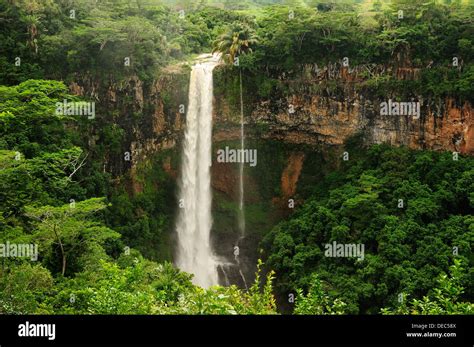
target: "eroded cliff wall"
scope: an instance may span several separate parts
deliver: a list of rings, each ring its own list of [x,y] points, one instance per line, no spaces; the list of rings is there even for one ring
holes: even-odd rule
[[[474,155],[473,109],[471,103],[453,98],[433,99],[416,96],[407,100],[395,93],[386,93],[362,87],[365,82],[361,68],[351,69],[332,67],[321,69],[309,66],[296,74],[280,74],[277,82],[282,88],[269,87],[262,93],[262,84],[257,75],[243,74],[246,147],[258,149],[258,164],[256,168],[246,167],[244,173],[246,217],[246,237],[240,242],[243,271],[248,281],[252,279],[259,254],[258,245],[263,236],[280,220],[293,211],[287,203],[293,199],[296,207],[303,201],[313,182],[338,166],[345,141],[355,135],[360,136],[366,144],[382,143],[419,149],[454,151],[469,155]],[[104,169],[117,178],[117,185],[124,185],[131,196],[149,190],[158,191],[155,173],[164,173],[171,185],[176,185],[181,161],[181,144],[188,101],[189,69],[179,69],[162,73],[155,81],[143,82],[136,76],[121,82],[97,81],[87,77],[79,78],[69,86],[73,93],[94,98],[97,102],[97,119],[93,124],[90,145],[104,147]],[[212,178],[213,194],[213,218],[212,241],[217,255],[233,261],[233,249],[239,237],[237,226],[239,165],[217,163],[216,151],[225,147],[240,148],[240,103],[238,71],[222,66],[216,69],[214,77],[213,152]],[[380,104],[388,99],[420,102],[420,117],[407,116],[381,115]],[[419,78],[416,70],[405,68],[390,72],[402,80]],[[110,138],[98,136],[100,127],[109,127],[119,133],[114,146],[110,144]],[[229,281],[242,285],[239,274],[229,271]],[[126,152],[131,153],[130,161],[123,159]],[[170,201],[170,205],[177,206],[177,201]],[[173,222],[168,231],[173,233]]]
[[[307,71],[291,76],[280,74],[278,83],[287,86],[286,93],[271,91],[267,97],[257,99],[254,95],[255,86],[245,86],[246,79],[244,75],[244,88],[246,107],[246,122],[251,134],[253,128],[266,129],[259,132],[259,136],[284,141],[290,143],[316,145],[320,144],[341,145],[351,136],[361,133],[366,144],[387,143],[396,146],[402,145],[417,149],[454,151],[470,155],[474,155],[474,115],[471,103],[450,98],[431,98],[413,95],[409,99],[395,93],[387,93],[384,98],[378,93],[371,93],[370,88],[364,88],[366,80],[360,76],[361,69],[339,68],[329,74],[329,68],[315,70],[308,67]],[[236,100],[225,87],[225,83],[231,83],[236,78],[220,76],[221,94],[216,95],[216,123],[223,122],[227,127],[217,125],[214,136],[217,141],[236,137],[240,134],[232,125],[239,122],[236,107],[228,103]],[[389,100],[404,102],[419,102],[421,114],[417,117],[406,115],[381,115],[380,104]],[[418,79],[416,69],[400,68],[393,72],[400,80]],[[222,73],[226,74],[233,73],[223,68]],[[250,77],[249,84],[254,83]]]

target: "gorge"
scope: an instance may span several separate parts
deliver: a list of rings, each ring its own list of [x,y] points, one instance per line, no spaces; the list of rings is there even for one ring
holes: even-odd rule
[[[454,266],[472,267],[474,129],[472,8],[464,4],[397,0],[376,2],[351,0],[327,4],[306,0],[284,4],[277,0],[246,0],[237,6],[219,0],[128,2],[107,0],[80,4],[76,22],[65,16],[73,3],[37,0],[34,7],[23,1],[0,4],[0,16],[18,25],[0,30],[5,49],[0,58],[0,173],[4,188],[0,193],[0,242],[40,243],[37,263],[6,261],[0,272],[0,312],[59,312],[167,314],[309,312],[380,313],[382,308],[400,309],[397,299],[401,292],[420,300],[437,286],[437,278]],[[325,256],[324,245],[361,245],[363,257]],[[473,298],[472,288],[467,287],[462,300]],[[305,304],[298,307],[287,299],[291,295]],[[42,287],[30,293],[29,279]],[[466,284],[469,277],[465,272],[457,283]],[[65,113],[66,105],[84,106]],[[316,296],[329,305],[310,302]],[[21,65],[13,66],[14,57],[21,57]],[[332,305],[338,297],[347,306]],[[215,56],[202,52],[220,52],[222,61]],[[22,287],[26,294],[17,296],[15,290]],[[400,7],[406,17],[395,16]],[[67,300],[74,293],[76,303]]]

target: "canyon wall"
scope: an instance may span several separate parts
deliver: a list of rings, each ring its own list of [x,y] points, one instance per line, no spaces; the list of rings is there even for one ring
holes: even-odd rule
[[[404,145],[414,149],[421,149],[443,151],[453,151],[474,156],[474,113],[471,103],[458,101],[453,98],[435,99],[428,99],[420,96],[406,100],[402,97],[392,93],[383,98],[359,87],[366,81],[360,75],[360,69],[338,68],[329,74],[329,68],[301,73],[292,78],[284,74],[279,77],[279,83],[288,86],[288,94],[274,93],[265,98],[254,98],[250,89],[243,92],[251,96],[243,100],[251,104],[246,106],[246,121],[250,129],[258,127],[266,129],[258,135],[266,138],[280,140],[289,143],[315,145],[341,145],[350,137],[357,134],[362,134],[366,144],[375,144],[386,143],[396,146]],[[222,95],[216,95],[216,121],[228,124],[226,128],[218,128],[214,136],[216,140],[236,137],[239,133],[230,126],[238,120],[228,103],[227,92],[223,91]],[[390,99],[406,102],[419,101],[421,106],[421,113],[418,119],[405,115],[380,115],[380,104]],[[401,80],[417,79],[417,69],[399,68],[393,72]],[[332,90],[327,89],[328,82],[338,86]]]
[[[415,98],[422,105],[419,119],[409,116],[380,115],[380,102],[399,99],[396,95],[387,95],[384,99],[358,88],[365,80],[360,76],[362,68],[325,67],[321,70],[310,65],[300,73],[291,75],[283,73],[278,78],[280,84],[287,86],[287,93],[272,92],[266,97],[259,97],[255,90],[255,81],[244,74],[244,89],[245,119],[248,136],[310,146],[327,145],[341,145],[351,136],[361,134],[366,144],[382,143],[419,149],[454,151],[474,156],[474,115],[472,105],[468,101],[460,102],[452,98],[434,100]],[[108,140],[95,137],[94,128],[114,125],[122,130],[120,150],[108,151],[104,159],[104,170],[110,171],[113,176],[120,176],[130,169],[134,171],[138,164],[163,149],[176,149],[182,135],[187,105],[187,91],[189,80],[189,71],[185,66],[162,73],[155,81],[143,82],[135,75],[123,81],[97,81],[89,76],[80,76],[69,86],[72,93],[96,100],[97,108],[97,119],[90,136],[91,145]],[[236,92],[235,83],[237,72],[221,66],[216,69],[216,77],[213,138],[216,143],[223,141],[236,140],[240,137],[239,125],[240,121],[238,98],[229,94]],[[418,74],[417,69],[399,68],[391,73],[402,79],[416,79]],[[329,81],[338,87],[330,91],[326,85]],[[130,153],[130,161],[123,159],[125,151]],[[226,87],[232,81],[233,87]]]
[[[246,146],[258,149],[258,164],[256,168],[245,167],[244,174],[247,235],[240,243],[240,256],[244,273],[248,283],[252,280],[259,255],[258,245],[263,236],[279,221],[293,212],[288,206],[289,198],[298,206],[310,192],[312,184],[339,165],[345,141],[357,134],[366,144],[385,143],[419,149],[454,151],[474,156],[474,117],[471,103],[453,99],[433,100],[416,98],[422,105],[419,119],[409,116],[380,116],[380,102],[401,99],[396,95],[371,92],[359,86],[364,83],[360,69],[329,67],[320,70],[310,66],[298,74],[278,76],[278,83],[286,88],[285,94],[275,88],[269,90],[263,98],[258,92],[259,85],[254,76],[243,73]],[[131,196],[147,190],[158,191],[155,172],[164,172],[170,184],[175,185],[181,159],[181,146],[188,100],[189,70],[184,67],[162,73],[156,81],[142,82],[136,75],[122,82],[104,81],[98,82],[85,76],[70,84],[70,91],[96,100],[96,120],[91,127],[90,145],[105,146],[104,170],[116,177],[117,186],[124,186]],[[233,261],[233,249],[239,236],[238,223],[238,165],[217,163],[214,154],[212,167],[213,209],[212,213],[214,221],[211,233],[213,248],[218,256]],[[213,153],[227,145],[232,148],[240,148],[240,117],[238,72],[220,65],[214,72]],[[98,138],[100,126],[120,129],[121,136],[113,148],[107,138]],[[405,68],[390,72],[402,79],[417,79],[417,70]],[[230,272],[228,281],[242,286],[239,274]],[[127,151],[131,156],[129,162],[123,158]],[[169,225],[169,235],[173,234],[174,224]],[[173,207],[177,201],[169,201]]]
[[[184,68],[173,73],[163,73],[157,80],[144,82],[136,76],[132,76],[120,81],[115,81],[112,77],[108,80],[99,81],[87,75],[83,76],[78,76],[68,85],[72,94],[84,97],[96,102],[96,119],[91,123],[88,143],[93,152],[94,145],[104,147],[103,157],[98,159],[103,161],[103,170],[108,172],[119,180],[126,175],[130,180],[127,188],[131,194],[137,193],[143,190],[143,183],[136,179],[138,169],[143,165],[152,160],[154,155],[165,150],[178,150],[177,144],[180,139],[185,121],[185,116],[189,78],[189,71]],[[163,164],[163,169],[173,177],[176,177],[176,168],[171,165],[171,158],[167,158]],[[110,128],[111,136],[104,136],[103,128]]]

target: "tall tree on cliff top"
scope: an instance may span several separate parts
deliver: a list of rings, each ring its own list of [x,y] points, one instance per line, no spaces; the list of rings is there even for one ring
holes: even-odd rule
[[[257,37],[253,29],[243,23],[233,23],[228,30],[218,37],[214,44],[213,52],[218,52],[222,53],[224,60],[230,63],[237,63],[236,58],[243,54],[252,52],[252,48],[257,42]]]
[[[251,27],[243,23],[235,22],[222,34],[218,38],[213,45],[213,53],[220,52],[223,58],[226,63],[232,64],[235,66],[240,66],[239,61],[239,56],[243,54],[252,53],[252,47],[258,42],[256,33]],[[239,70],[240,76],[240,100],[241,116],[243,121],[243,111],[242,88],[242,78],[241,69]]]

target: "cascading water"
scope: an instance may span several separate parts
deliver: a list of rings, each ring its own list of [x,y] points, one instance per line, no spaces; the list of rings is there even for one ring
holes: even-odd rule
[[[244,182],[243,175],[244,165],[244,161],[240,162],[239,173],[239,211],[240,209],[238,220],[239,218],[239,227],[242,238],[245,234],[245,223],[244,200]],[[240,131],[241,139],[241,147],[242,153],[245,148],[244,120],[243,104],[242,87],[242,75],[240,70],[240,101],[241,123],[241,127]]]
[[[197,285],[207,288],[218,283],[217,263],[213,254],[210,243],[210,232],[212,224],[211,209],[212,196],[211,191],[210,167],[212,163],[211,153],[212,137],[213,68],[218,64],[219,56],[206,55],[192,68],[189,91],[189,103],[186,118],[186,126],[183,153],[183,159],[180,182],[180,209],[177,222],[178,248],[176,265],[184,271],[194,274],[193,282]]]

